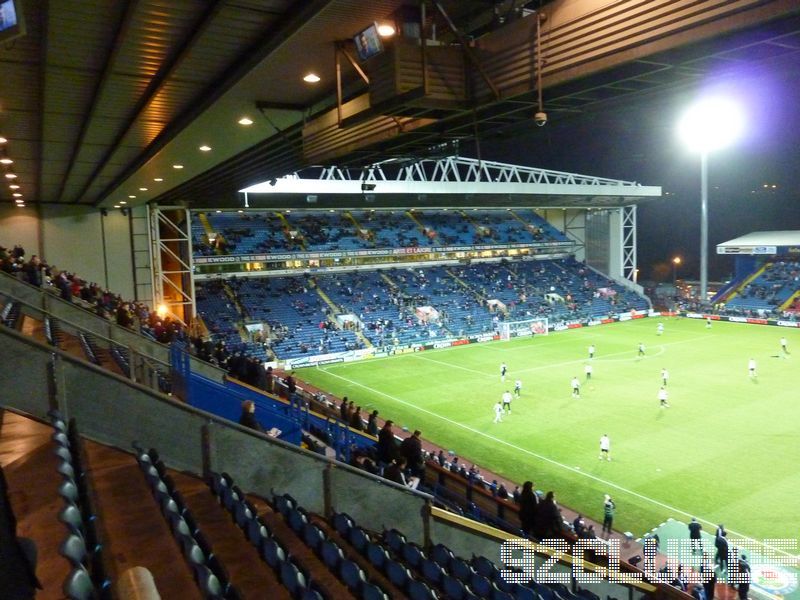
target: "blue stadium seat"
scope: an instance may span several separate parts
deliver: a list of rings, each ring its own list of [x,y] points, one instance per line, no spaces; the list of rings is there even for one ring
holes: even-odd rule
[[[232,514],[235,509],[237,503],[241,502],[242,498],[234,487],[230,487],[223,490],[222,500],[223,504],[227,510]]]
[[[60,546],[59,553],[70,561],[73,568],[75,568],[87,565],[88,553],[83,538],[74,534],[70,534],[65,539]]]
[[[495,583],[493,587],[492,591],[489,597],[492,600],[515,600],[512,594],[508,592],[500,590]]]
[[[361,587],[366,581],[366,576],[360,567],[355,562],[345,559],[340,562],[339,571],[340,577],[343,583],[354,593],[360,592]]]
[[[275,509],[286,518],[291,510],[295,508],[295,503],[294,505],[286,494],[281,496],[275,496],[273,502]]]
[[[316,589],[310,586],[313,585],[313,581],[312,584],[303,592],[302,600],[324,600],[324,596]]]
[[[66,481],[62,481],[58,488],[58,492],[61,497],[66,501],[70,503],[75,504],[79,502],[79,497],[78,490],[74,482]]]
[[[442,589],[449,600],[461,600],[465,597],[467,590],[462,582],[454,577],[445,574],[441,584]]]
[[[487,597],[490,595],[492,588],[492,583],[485,577],[476,572],[473,572],[470,582],[470,586],[475,593],[480,597]]]
[[[246,528],[248,523],[253,519],[254,515],[249,506],[244,502],[239,502],[234,507],[234,518],[237,525],[240,529]]]
[[[421,549],[417,545],[412,542],[408,542],[403,545],[401,549],[401,555],[404,561],[411,567],[415,569],[419,568],[420,564],[424,560],[425,556]]]
[[[215,496],[220,498],[224,489],[229,487],[227,480],[220,473],[212,472],[210,476],[210,485],[211,489]]]
[[[335,513],[332,520],[334,528],[341,536],[346,537],[349,532],[350,528],[354,526],[354,522],[351,517],[345,513]]]
[[[319,527],[313,524],[307,524],[302,533],[304,541],[308,547],[316,551],[321,545],[324,540],[325,542],[325,536]]]
[[[408,584],[411,578],[410,574],[407,568],[403,566],[399,563],[390,559],[386,561],[386,562],[384,571],[387,577],[393,585],[402,590],[404,590]]]
[[[344,555],[340,547],[334,542],[330,540],[325,540],[320,547],[320,554],[324,564],[330,569],[337,569],[340,562],[344,559]]]
[[[419,581],[411,581],[408,585],[408,595],[411,600],[436,600],[437,597],[431,588],[424,583]]]
[[[265,562],[273,569],[279,569],[282,562],[286,560],[286,553],[282,547],[274,539],[270,539],[263,542],[261,555]]]
[[[197,583],[206,598],[215,599],[220,599],[224,598],[224,588],[221,582],[215,574],[208,567],[202,567],[197,571],[198,579]]]
[[[366,555],[370,563],[377,569],[382,570],[389,557],[385,549],[380,545],[371,541],[366,547]]]
[[[364,553],[367,545],[370,541],[369,537],[363,529],[359,527],[352,527],[348,536],[348,540],[353,547],[360,553]]]
[[[59,520],[66,526],[69,531],[85,539],[85,527],[82,516],[79,509],[73,503],[66,503],[59,514]]]
[[[55,448],[54,452],[57,457],[67,462],[72,463],[72,454],[68,448],[60,445]]]
[[[62,589],[65,596],[70,600],[93,600],[96,596],[96,591],[88,573],[83,567],[79,567],[72,570],[64,581]]]
[[[497,569],[491,561],[482,556],[473,556],[471,563],[476,572],[493,582]]]
[[[555,600],[554,592],[551,588],[546,585],[537,583],[532,581],[529,585],[537,594],[538,597],[542,600]]]
[[[399,553],[406,542],[406,538],[400,532],[395,529],[392,529],[384,532],[384,539],[387,544],[392,552]]]
[[[230,585],[230,577],[228,571],[222,563],[217,555],[210,555],[207,560],[207,566],[219,580],[224,590]]]
[[[51,439],[58,445],[66,448],[70,448],[70,444],[69,440],[67,436],[64,432],[60,431],[56,431],[51,435]]]
[[[361,600],[387,600],[387,596],[380,587],[374,584],[368,583],[363,583],[361,591]]]
[[[500,591],[510,594],[513,594],[519,585],[515,583],[511,583],[507,581],[502,577],[501,573],[498,569],[495,574],[494,583]]]
[[[176,538],[183,536],[190,536],[193,534],[183,517],[176,513],[170,513],[168,516],[168,521],[173,534]]]
[[[453,556],[448,567],[448,571],[455,577],[464,583],[468,583],[472,577],[473,571],[469,564],[457,557]]]
[[[419,570],[428,583],[433,586],[439,586],[445,574],[442,568],[434,561],[426,558],[421,561],[419,565]]]
[[[303,531],[308,523],[307,517],[297,509],[293,508],[289,510],[288,515],[285,515],[290,528],[297,534],[301,536]]]
[[[538,596],[536,592],[531,588],[523,585],[519,585],[515,590],[514,595],[515,600],[538,600]]]
[[[247,537],[251,544],[260,549],[266,540],[271,537],[271,533],[267,527],[257,518],[253,518],[248,523],[245,530]]]
[[[75,481],[75,472],[72,466],[69,462],[65,461],[58,462],[57,471],[65,480]]]
[[[294,598],[301,597],[304,593],[307,587],[307,583],[304,575],[291,560],[283,560],[279,566],[279,570],[280,580]]]
[[[447,547],[442,544],[436,544],[431,551],[431,558],[443,568],[447,568],[450,563],[453,553]]]

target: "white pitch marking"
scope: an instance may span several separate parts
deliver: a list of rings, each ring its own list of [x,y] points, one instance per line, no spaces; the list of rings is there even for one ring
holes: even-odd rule
[[[333,373],[326,369],[322,369],[332,376],[387,398],[416,410],[430,415],[501,444],[556,466],[578,474],[623,492],[671,511],[691,518],[696,515],[672,506],[586,472],[581,471],[552,459],[513,444],[421,407],[376,389]],[[778,553],[795,558],[799,557],[780,549],[772,547],[746,535],[729,529],[729,532],[744,539],[753,541]],[[701,517],[695,517],[700,521],[712,526],[716,527],[716,523]]]
[[[493,377],[493,376],[484,372],[479,371],[447,362],[438,360],[417,354],[409,354],[408,356],[422,360],[424,360],[435,363],[452,368],[460,369],[466,371],[480,375],[486,377]]]

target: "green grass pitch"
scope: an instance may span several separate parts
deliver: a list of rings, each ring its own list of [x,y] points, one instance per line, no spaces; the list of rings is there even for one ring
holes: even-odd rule
[[[794,526],[800,517],[800,330],[715,322],[709,330],[704,321],[664,317],[665,333],[656,334],[656,317],[505,342],[495,342],[301,370],[300,377],[339,396],[346,395],[366,409],[379,408],[382,417],[394,419],[396,425],[422,430],[424,437],[514,481],[534,480],[539,489],[556,491],[557,502],[602,521],[603,493],[611,494],[617,503],[616,529],[632,531],[637,537],[671,516],[684,521],[694,515],[708,523],[724,522],[732,534],[757,538],[798,538]],[[513,413],[493,424],[493,405],[518,377],[523,382],[522,397],[513,401]],[[661,409],[657,398],[662,367],[669,369],[669,408]],[[599,461],[599,439],[604,432],[610,436],[612,462]],[[587,383],[584,373],[590,343],[596,345],[593,379]],[[576,375],[582,383],[580,399],[571,398],[570,381]],[[786,335],[789,349],[798,354],[781,357],[779,338]],[[748,358],[757,360],[757,379],[748,378]],[[505,384],[500,382],[499,365],[509,365]],[[637,359],[638,342],[645,343],[646,357]]]

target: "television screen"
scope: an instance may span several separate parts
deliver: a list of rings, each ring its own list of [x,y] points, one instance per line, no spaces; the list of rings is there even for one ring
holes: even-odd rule
[[[376,55],[383,51],[383,45],[380,37],[378,33],[377,25],[374,23],[368,27],[353,38],[359,59],[363,61]]]
[[[18,4],[18,0],[0,0],[0,42],[6,42],[25,33],[23,23],[22,16]]]

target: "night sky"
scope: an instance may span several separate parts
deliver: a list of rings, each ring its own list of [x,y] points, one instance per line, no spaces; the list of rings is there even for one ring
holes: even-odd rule
[[[641,279],[672,280],[671,259],[677,255],[682,257],[678,278],[699,278],[700,200],[700,156],[690,153],[676,137],[677,121],[694,99],[708,93],[735,97],[748,116],[745,134],[732,146],[709,155],[709,280],[724,280],[733,272],[733,257],[716,257],[716,244],[755,231],[800,230],[800,65],[795,69],[741,74],[730,82],[716,82],[713,89],[699,89],[647,98],[640,98],[572,117],[553,113],[546,127],[531,126],[480,141],[481,158],[640,182],[661,187],[670,194],[638,206],[638,259]]]

